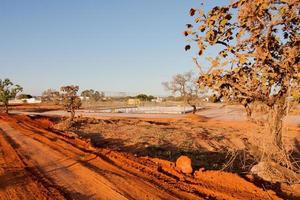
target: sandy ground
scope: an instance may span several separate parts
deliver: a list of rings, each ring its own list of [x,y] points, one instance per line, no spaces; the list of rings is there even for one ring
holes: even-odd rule
[[[216,120],[225,121],[247,121],[245,110],[240,106],[233,105],[225,106],[222,104],[209,104],[208,108],[198,111],[197,114],[201,116]],[[146,118],[159,119],[163,118],[168,119],[180,119],[185,118],[185,115],[179,114],[143,114],[137,113],[139,114],[127,113],[109,113],[93,112],[89,110],[78,110],[76,115],[79,116],[99,118],[123,117],[126,118]],[[34,115],[55,116],[67,116],[70,114],[53,105],[52,109],[47,109],[47,105],[46,107],[41,106],[38,112],[34,111],[38,109],[29,109],[24,106],[22,110],[22,106],[17,110],[12,111],[12,113],[18,114],[30,114]],[[289,114],[284,120],[286,124],[296,126],[300,126],[300,115]]]
[[[68,199],[179,199],[278,199],[273,191],[265,191],[235,174],[218,171],[197,171],[192,175],[184,175],[178,171],[172,162],[155,158],[134,156],[136,155],[126,152],[112,150],[108,148],[92,148],[89,143],[63,132],[51,131],[47,120],[34,120],[24,116],[11,116],[1,115],[0,119],[1,137],[1,143],[10,146],[7,151],[18,156],[27,168],[31,168],[30,172],[36,172],[19,179],[23,180],[33,175],[39,184],[40,181],[45,190],[53,188],[58,191],[56,195],[59,200],[61,194]],[[13,186],[2,182],[0,190],[2,199],[11,199],[9,191]],[[27,183],[28,190],[20,186],[19,190],[25,194],[30,190],[34,191],[35,186]],[[5,160],[1,166],[9,163],[6,161],[8,154],[1,153],[0,158]],[[18,199],[22,199],[16,195],[21,194],[17,190],[10,192]],[[44,194],[40,191],[35,195]],[[3,140],[3,136],[10,139]],[[8,188],[3,191],[3,187]],[[54,191],[49,194],[54,195]]]

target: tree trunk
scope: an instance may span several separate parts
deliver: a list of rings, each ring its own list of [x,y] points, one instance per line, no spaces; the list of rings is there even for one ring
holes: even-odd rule
[[[72,109],[70,112],[71,116],[70,114],[70,121],[73,121],[75,116],[75,110]]]
[[[8,104],[6,103],[4,103],[5,111],[6,114],[8,114]]]
[[[252,120],[252,109],[250,108],[250,104],[248,104],[244,105],[244,106],[246,110],[247,118],[250,120]]]
[[[279,102],[269,108],[267,124],[268,128],[265,136],[263,139],[263,143],[260,143],[260,162],[251,169],[252,172],[261,178],[268,181],[273,182],[273,181],[277,182],[279,177],[281,177],[285,180],[282,181],[290,181],[294,182],[299,180],[293,171],[294,167],[284,147],[282,139],[283,125],[283,119],[286,114],[286,109],[287,109],[285,100],[281,101],[283,102]]]
[[[193,108],[193,114],[195,114],[197,110],[197,109],[195,105],[191,105]]]
[[[283,118],[285,115],[285,109],[284,105],[280,104],[279,105],[275,105],[270,109],[268,118],[269,128],[268,132],[269,130],[270,139],[272,139],[272,143],[277,147],[282,150],[283,149],[282,134],[283,122]]]
[[[187,99],[186,101],[193,109],[192,113],[195,114],[197,110],[197,109],[196,105],[192,103],[190,99]]]

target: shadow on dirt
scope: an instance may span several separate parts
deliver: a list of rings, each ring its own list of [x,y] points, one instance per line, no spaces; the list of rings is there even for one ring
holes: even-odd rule
[[[191,158],[193,162],[192,164],[194,169],[197,170],[201,168],[208,170],[219,170],[224,169],[227,171],[243,174],[245,172],[249,171],[253,164],[253,158],[245,152],[234,152],[234,155],[226,149],[217,151],[210,151],[203,147],[199,146],[194,149],[184,149],[181,147],[171,143],[170,139],[161,138],[157,144],[153,144],[153,142],[147,142],[148,136],[142,142],[138,141],[134,143],[134,139],[129,138],[123,139],[121,134],[118,138],[110,138],[106,137],[99,132],[92,132],[84,131],[80,128],[88,124],[117,124],[121,119],[103,119],[101,120],[90,118],[88,119],[82,119],[77,121],[70,130],[71,132],[75,133],[78,137],[90,142],[93,147],[102,148],[106,148],[117,151],[120,151],[133,154],[137,156],[147,156],[153,158],[157,158],[175,162],[178,157],[185,155]],[[148,120],[134,120],[122,120],[122,124],[133,126],[142,126],[146,127],[149,123],[152,126],[161,126],[162,131],[169,129],[177,129],[172,127],[170,122],[164,122]],[[188,136],[193,140],[197,138],[205,140],[210,145],[211,140],[219,141],[229,139],[222,135],[212,135],[210,129],[202,128],[200,133],[193,136]],[[55,124],[65,121],[64,119],[52,117],[48,119]],[[182,125],[190,126],[190,122],[181,121]],[[193,115],[191,116],[198,120],[205,120],[201,117]],[[40,116],[35,116],[30,118],[35,120],[40,118]],[[56,132],[56,129],[49,128],[50,131]],[[145,124],[138,124],[140,123],[147,123]],[[184,134],[188,134],[186,131]]]
[[[5,190],[3,189],[8,188],[15,185],[22,185],[26,184],[27,179],[26,181],[27,176],[24,174],[24,170],[19,170],[21,171],[9,171],[2,175],[0,175],[0,190]],[[9,169],[12,170],[14,169]]]
[[[193,162],[192,164],[194,169],[197,170],[200,168],[204,168],[208,170],[217,170],[224,169],[228,163],[228,160],[232,159],[232,155],[227,152],[226,150],[217,152],[208,151],[204,148],[200,148],[196,150],[183,150],[166,140],[161,140],[159,144],[153,145],[146,142],[142,142],[136,143],[132,145],[126,145],[127,141],[122,139],[109,138],[105,138],[99,133],[83,133],[79,131],[74,132],[81,138],[90,140],[91,145],[98,148],[108,148],[112,150],[125,152],[133,154],[139,157],[143,157],[147,156],[153,158],[157,158],[175,162],[178,157],[182,155],[185,155],[191,158]],[[249,155],[245,155],[243,162],[240,160],[243,158],[239,158],[237,154],[235,159],[230,164],[230,166],[225,170],[237,173],[242,173],[245,171],[249,170],[249,168],[253,163]]]
[[[252,157],[244,152],[235,152],[235,155],[230,154],[226,149],[217,151],[208,151],[207,149],[199,147],[195,150],[184,150],[176,145],[172,144],[170,140],[160,139],[156,145],[152,144],[146,139],[142,142],[138,142],[132,143],[132,138],[122,139],[122,135],[117,138],[109,138],[99,132],[85,132],[79,130],[81,126],[86,125],[83,121],[82,124],[75,124],[78,126],[71,132],[75,133],[80,138],[90,141],[90,144],[95,147],[109,149],[133,154],[137,156],[148,156],[154,158],[158,158],[174,162],[181,155],[187,155],[193,160],[193,169],[197,170],[200,168],[204,168],[207,170],[220,170],[229,165],[228,161],[233,160],[230,164],[231,167],[226,169],[226,171],[237,173],[245,177],[245,172],[248,172],[253,163]],[[212,135],[210,129],[203,129],[200,136],[208,142],[213,139],[218,140],[226,140],[226,136],[218,135]],[[275,190],[280,195],[286,197],[283,199],[293,199],[280,193],[280,185],[269,185],[264,182],[249,180],[262,188],[271,189]],[[95,168],[86,161],[77,161],[81,164],[103,175],[113,175],[108,171],[102,171],[97,168]],[[295,154],[299,158],[300,147],[299,140],[295,139],[295,145],[296,149]],[[117,123],[119,120],[103,120],[103,123],[112,124]],[[158,126],[164,126],[171,125],[168,123],[159,123],[160,124],[153,123],[149,123]],[[93,121],[89,121],[89,123],[99,124],[98,119]],[[131,125],[137,125],[130,121],[121,122],[124,123],[128,123]],[[87,199],[90,197],[82,197],[81,199]],[[191,139],[199,135],[194,135]],[[77,163],[72,163],[69,167]],[[74,195],[80,195],[79,193]]]

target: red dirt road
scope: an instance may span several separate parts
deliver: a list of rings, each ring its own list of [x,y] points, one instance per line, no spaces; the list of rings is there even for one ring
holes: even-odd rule
[[[8,144],[2,133],[0,135],[0,200],[13,199],[64,199],[64,197],[54,188],[48,185],[47,188],[38,181],[29,173],[24,164],[17,154],[14,151],[11,145]]]
[[[0,199],[23,199],[28,194],[27,199],[35,199],[34,194],[37,199],[59,199],[63,198],[72,199],[271,199],[278,199],[273,191],[264,191],[253,184],[245,180],[234,174],[216,171],[196,172],[194,176],[188,176],[177,172],[172,162],[155,159],[141,157],[139,158],[127,153],[118,152],[107,149],[96,149],[90,148],[82,141],[76,138],[69,138],[62,133],[55,133],[48,130],[46,125],[32,120],[29,117],[17,116],[12,117],[4,115],[0,117],[0,127],[2,130],[0,136],[1,151],[7,152],[0,154],[0,177],[9,176],[9,172],[2,170],[3,166],[8,164],[13,165],[8,159],[8,155],[15,155],[15,159],[27,169],[20,179],[22,183],[26,183],[26,188],[19,184],[12,185],[0,178]]]

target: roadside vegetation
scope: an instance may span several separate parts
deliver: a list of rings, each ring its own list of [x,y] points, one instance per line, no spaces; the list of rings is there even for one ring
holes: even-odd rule
[[[62,97],[62,104],[65,110],[70,113],[70,119],[69,117],[70,122],[73,122],[75,115],[75,110],[80,108],[81,104],[81,100],[77,94],[78,90],[79,90],[79,86],[75,86],[71,85],[69,86],[65,86],[61,87]]]
[[[23,89],[22,87],[18,85],[15,85],[8,79],[1,80],[0,78],[0,103],[4,104],[5,112],[6,113],[8,114],[9,110],[8,106],[9,104],[9,100],[15,98],[18,93],[23,91]]]

